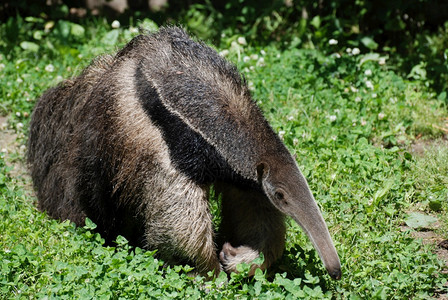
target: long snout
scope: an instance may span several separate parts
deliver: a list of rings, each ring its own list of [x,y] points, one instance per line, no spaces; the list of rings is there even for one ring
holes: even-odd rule
[[[312,242],[329,274],[334,279],[340,279],[342,274],[340,261],[326,224],[317,205],[313,198],[308,202],[305,210],[303,206],[290,214],[291,216],[303,229]]]

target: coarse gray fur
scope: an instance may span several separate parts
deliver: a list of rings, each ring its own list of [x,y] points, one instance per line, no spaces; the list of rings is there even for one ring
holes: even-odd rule
[[[312,241],[331,276],[337,279],[341,276],[339,259],[324,221],[305,179],[300,172],[295,161],[269,125],[252,99],[246,84],[234,66],[227,62],[208,46],[192,40],[181,28],[161,28],[157,33],[137,36],[114,56],[106,55],[98,58],[76,78],[65,81],[44,93],[36,105],[31,121],[28,149],[28,160],[40,208],[54,218],[69,219],[82,226],[87,216],[93,220],[106,240],[111,240],[118,234],[125,236],[134,244],[149,249],[157,249],[160,256],[169,263],[187,262],[194,264],[203,275],[212,270],[236,271],[236,265],[241,262],[250,262],[262,252],[266,258],[263,266],[253,266],[251,273],[258,267],[266,268],[282,255],[285,239],[284,215],[289,215],[300,224]],[[222,225],[216,239],[208,204],[209,189],[212,185],[222,196]]]

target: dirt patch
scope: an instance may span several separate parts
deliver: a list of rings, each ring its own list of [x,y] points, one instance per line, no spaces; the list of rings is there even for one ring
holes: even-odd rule
[[[424,156],[427,151],[431,149],[442,147],[448,147],[448,138],[446,134],[445,136],[441,137],[443,138],[433,140],[429,140],[417,139],[410,147],[409,152],[410,152],[419,156]]]
[[[435,251],[437,255],[440,259],[444,260],[446,265],[448,266],[448,240],[443,240],[437,243],[438,246],[436,250]],[[445,269],[444,272],[447,273],[448,273],[448,269]]]
[[[405,225],[401,226],[401,231],[410,231],[411,236],[416,239],[421,239],[423,244],[428,244],[437,245],[437,249],[436,252],[440,252],[441,255],[446,258],[445,261],[448,268],[448,241],[436,233],[434,230],[437,230],[440,226],[439,222],[435,222],[437,223],[432,224],[430,228],[423,229],[417,230],[411,228]]]
[[[445,261],[445,266],[446,264],[447,268],[444,272],[448,272],[448,240],[444,239],[433,231],[431,230],[422,230],[418,231],[412,231],[410,235],[416,239],[421,239],[423,244],[429,244],[436,245],[436,249],[434,251],[441,260]]]
[[[6,166],[10,168],[8,171],[9,175],[20,180],[17,181],[18,183],[23,185],[27,191],[32,191],[31,180],[26,166],[24,162],[26,147],[19,142],[18,139],[19,135],[12,129],[8,128],[8,121],[7,117],[0,116],[0,152],[4,153],[5,160]]]
[[[6,153],[10,153],[17,149],[16,141],[17,137],[17,134],[12,130],[7,128],[7,117],[1,117],[0,115],[0,151]]]
[[[401,226],[401,231],[410,231],[411,236],[416,239],[420,239],[424,245],[434,245],[435,247],[434,252],[440,260],[445,261],[445,268],[440,272],[447,275],[448,271],[448,241],[434,231],[440,227],[440,223],[436,222],[429,227],[425,229],[415,230],[405,225]],[[444,291],[436,291],[435,298],[433,299],[444,300],[448,300],[448,294]],[[448,287],[448,282],[446,282],[444,286]]]

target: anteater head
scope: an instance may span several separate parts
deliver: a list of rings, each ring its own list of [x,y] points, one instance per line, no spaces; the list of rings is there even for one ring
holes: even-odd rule
[[[260,161],[257,166],[257,174],[260,185],[272,204],[279,210],[285,214],[291,217],[301,226],[312,242],[330,275],[334,279],[341,279],[341,267],[339,258],[324,220],[306,181],[293,158],[288,155],[282,158],[283,163],[279,165],[278,161],[266,160]]]

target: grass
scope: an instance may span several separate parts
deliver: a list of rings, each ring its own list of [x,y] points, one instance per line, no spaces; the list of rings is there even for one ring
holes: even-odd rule
[[[0,298],[155,298],[212,298],[273,299],[320,298],[380,299],[427,298],[446,291],[445,284],[448,278],[444,264],[433,252],[435,245],[425,245],[411,236],[412,229],[402,231],[402,226],[411,210],[433,215],[446,227],[447,196],[446,159],[448,152],[441,146],[422,156],[414,154],[409,148],[417,141],[442,138],[443,119],[447,117],[446,107],[426,85],[424,81],[410,81],[393,72],[384,57],[374,53],[349,54],[344,52],[329,54],[315,50],[299,50],[293,45],[280,51],[274,44],[258,48],[255,41],[246,41],[236,36],[228,36],[217,49],[243,71],[257,101],[275,130],[294,154],[320,205],[340,255],[343,268],[342,281],[332,281],[326,273],[315,251],[297,224],[289,220],[285,255],[267,273],[257,272],[253,278],[245,278],[244,271],[247,267],[241,265],[242,274],[233,274],[228,278],[223,274],[212,281],[186,275],[192,269],[187,266],[164,267],[152,252],[130,247],[124,238],[118,237],[116,247],[104,247],[102,238],[94,232],[94,224],[89,223],[82,229],[70,223],[52,220],[36,209],[27,178],[11,169],[11,164],[23,161],[23,152],[0,154]],[[49,23],[36,18],[16,19],[0,26],[0,50],[0,84],[2,88],[1,114],[9,116],[8,127],[17,131],[19,144],[25,143],[30,114],[36,100],[43,91],[61,80],[77,74],[98,54],[114,52],[136,34],[133,27],[113,28],[101,19],[88,20],[81,25],[63,21]],[[429,205],[433,198],[441,203],[441,211],[432,211]],[[144,20],[145,27],[155,26],[150,20]],[[447,239],[446,231],[439,230],[440,237]],[[13,42],[7,38],[14,35],[19,42]]]

